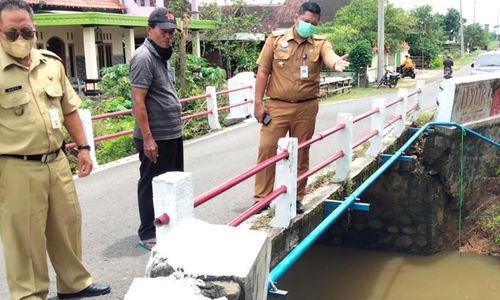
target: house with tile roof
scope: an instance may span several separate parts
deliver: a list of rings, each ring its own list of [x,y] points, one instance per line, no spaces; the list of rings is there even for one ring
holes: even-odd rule
[[[73,80],[77,79],[95,83],[99,78],[99,69],[117,64],[129,62],[135,49],[146,38],[147,17],[154,8],[158,6],[164,7],[167,0],[24,0],[32,6],[35,12],[34,20],[37,30],[37,47],[50,50],[59,55],[63,61],[68,77]],[[194,20],[190,24],[190,29],[209,29],[215,26],[214,21]]]
[[[73,80],[78,79],[93,82],[99,79],[99,69],[117,64],[129,62],[136,47],[141,44],[146,36],[147,17],[155,7],[166,6],[169,0],[23,0],[32,5],[35,11],[34,19],[37,29],[37,47],[47,49],[57,54],[62,58],[68,77]],[[306,0],[283,0],[279,5],[270,5],[269,16],[263,23],[259,31],[265,33],[278,29],[291,26],[293,18],[299,7]],[[322,21],[328,21],[332,19],[334,13],[338,8],[350,3],[350,0],[315,0],[322,8]],[[194,31],[206,29],[212,29],[216,27],[216,21],[190,19],[189,28]],[[248,10],[262,11],[267,5],[247,5]]]

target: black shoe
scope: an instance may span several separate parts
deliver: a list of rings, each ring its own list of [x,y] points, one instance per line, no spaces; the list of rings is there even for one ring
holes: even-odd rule
[[[79,292],[70,294],[63,294],[59,293],[57,294],[59,299],[80,298],[91,297],[103,295],[108,294],[111,290],[110,286],[105,284],[104,284],[93,283],[83,290]]]
[[[305,209],[302,203],[297,201],[296,204],[296,213],[299,214],[303,214]]]
[[[271,206],[267,205],[263,207],[254,214],[259,214],[269,209],[270,207]],[[254,205],[255,205],[259,202],[255,202]]]

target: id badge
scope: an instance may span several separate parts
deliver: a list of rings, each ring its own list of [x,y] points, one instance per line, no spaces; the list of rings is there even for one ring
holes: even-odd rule
[[[308,66],[304,66],[304,65],[300,67],[300,77],[301,79],[305,79],[308,78]]]
[[[51,108],[47,111],[49,111],[49,115],[51,120],[52,127],[53,129],[57,129],[61,128],[61,122],[59,117],[59,113],[57,109],[55,108]]]

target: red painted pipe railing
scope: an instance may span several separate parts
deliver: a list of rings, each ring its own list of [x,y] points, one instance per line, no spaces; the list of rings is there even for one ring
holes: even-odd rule
[[[229,226],[237,226],[258,212],[271,202],[273,200],[277,198],[278,196],[287,192],[287,190],[286,186],[282,185],[275,190],[273,191],[264,198],[259,201],[246,210],[244,212],[228,223]]]
[[[386,104],[386,108],[388,108],[402,101],[403,101],[404,97],[400,97]]]
[[[204,93],[206,94],[197,95],[199,96],[194,96],[186,98],[179,99],[180,104],[181,103],[184,103],[200,99],[203,99],[208,97],[211,95],[208,93]]]
[[[357,116],[353,119],[353,123],[357,123],[359,121],[367,118],[379,112],[380,112],[379,108],[372,109],[372,110]]]
[[[321,133],[315,135],[310,139],[299,144],[298,146],[298,150],[300,150],[312,144],[341,130],[345,128],[345,124],[342,123],[332,128]]]
[[[209,111],[205,111],[189,115],[188,115],[181,117],[181,121],[184,121],[192,119],[196,117],[212,114],[213,110],[207,110]]]
[[[384,124],[384,129],[387,128],[398,121],[398,120],[402,119],[402,116],[400,115],[398,115],[396,116],[388,121],[388,122]]]
[[[414,111],[418,108],[419,104],[417,103],[411,107],[408,111],[407,113],[410,113]]]
[[[266,168],[285,158],[287,158],[289,154],[288,151],[284,151],[270,158],[251,168],[237,176],[214,188],[198,196],[194,200],[194,208],[213,198],[232,187],[238,184]]]
[[[132,109],[129,109],[121,111],[107,113],[96,115],[91,117],[92,121],[96,120],[113,117],[130,114],[132,113]]]
[[[250,88],[253,86],[251,85],[247,85],[249,86],[245,86],[233,89],[223,90],[222,90],[218,92],[216,92],[216,95],[220,95],[225,94],[232,92],[238,91]]]
[[[228,109],[240,106],[247,105],[250,103],[253,103],[253,101],[247,101],[247,99],[245,99],[244,102],[234,103],[236,104],[225,106],[218,108],[218,111],[228,110]]]
[[[251,168],[239,175],[212,189],[200,195],[194,199],[194,208],[215,197],[259,172],[264,169],[274,164],[278,161],[287,157],[289,152],[284,151]],[[286,191],[286,186],[281,186],[273,191],[260,201],[249,208],[243,213],[231,221],[228,225],[233,226],[237,226],[259,211],[273,200]],[[322,169],[345,155],[343,151],[339,151],[324,161],[313,167],[297,177],[297,182],[301,181]],[[322,133],[316,134],[310,139],[299,144],[298,149],[304,148],[332,134],[345,128],[345,124],[338,124],[337,126]],[[355,149],[373,137],[379,134],[379,130],[374,130],[353,144],[352,149]],[[378,107],[368,112],[360,115],[354,118],[353,123],[357,122],[379,112]],[[169,218],[166,213],[155,219],[155,224],[163,224],[168,223]],[[403,117],[399,115],[384,124],[385,129]],[[389,107],[403,100],[402,96],[390,102],[385,107]],[[245,101],[234,105],[225,107],[218,109],[221,110],[247,104],[246,99]],[[420,89],[408,95],[409,96],[422,92]],[[220,91],[218,95],[230,91]],[[232,91],[244,89],[249,87],[243,87]],[[212,113],[210,112],[204,112],[200,115]]]
[[[372,131],[363,137],[359,140],[354,143],[352,147],[353,150],[367,141],[373,137],[379,134],[379,131],[377,130],[373,130],[375,131]]]
[[[340,150],[332,156],[324,161],[313,167],[297,177],[297,182],[298,182],[307,178],[313,174],[317,172],[326,166],[334,162],[339,159],[345,155],[343,151],[341,150]]]

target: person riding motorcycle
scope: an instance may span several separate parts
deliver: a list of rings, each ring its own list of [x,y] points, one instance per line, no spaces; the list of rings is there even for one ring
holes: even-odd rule
[[[409,55],[405,55],[405,59],[401,65],[402,70],[403,72],[407,72],[413,69],[413,63]]]
[[[448,55],[444,61],[443,60],[444,74],[444,78],[447,79],[452,77],[452,68],[454,64],[453,60],[452,60],[451,56]]]

